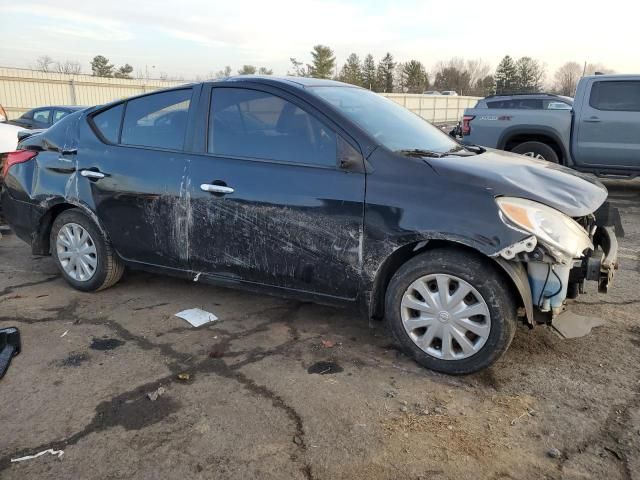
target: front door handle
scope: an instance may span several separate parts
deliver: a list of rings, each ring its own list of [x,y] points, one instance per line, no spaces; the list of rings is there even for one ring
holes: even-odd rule
[[[591,123],[598,123],[601,121],[599,117],[593,116],[585,119],[584,118],[584,122]]]
[[[84,169],[86,170],[81,170],[80,173],[83,177],[86,177],[92,179],[101,179],[107,176],[103,173],[97,171],[89,170]]]
[[[208,184],[201,184],[200,188],[204,191],[212,193],[214,193],[229,194],[234,193],[234,189],[230,187],[222,185]]]

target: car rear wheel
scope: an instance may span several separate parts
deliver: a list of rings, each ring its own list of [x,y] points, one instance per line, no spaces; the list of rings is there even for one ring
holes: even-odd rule
[[[96,291],[110,287],[119,281],[124,271],[124,265],[112,248],[108,240],[97,227],[92,219],[76,208],[63,211],[53,222],[50,239],[51,253],[60,271],[67,282],[76,289],[83,291]]]
[[[514,301],[502,277],[488,259],[484,260],[480,257],[453,249],[437,249],[416,256],[401,267],[391,280],[386,295],[386,316],[391,330],[405,351],[421,365],[430,369],[451,374],[468,374],[482,369],[492,364],[506,351],[514,336],[516,328],[516,309]]]
[[[511,152],[521,154],[535,159],[544,160],[554,163],[559,163],[559,159],[557,153],[548,145],[544,143],[536,141],[528,141],[517,145],[511,149]]]

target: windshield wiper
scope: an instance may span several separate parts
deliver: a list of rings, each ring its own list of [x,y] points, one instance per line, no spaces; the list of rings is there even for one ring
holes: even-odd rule
[[[395,151],[398,153],[409,156],[422,157],[441,158],[447,155],[445,153],[426,150],[420,149],[403,149]]]

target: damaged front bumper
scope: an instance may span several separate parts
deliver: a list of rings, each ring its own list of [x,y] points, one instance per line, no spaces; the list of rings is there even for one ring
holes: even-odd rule
[[[528,323],[532,326],[536,323],[550,324],[565,310],[566,298],[576,298],[580,293],[584,293],[587,280],[597,282],[599,292],[606,293],[613,280],[615,271],[618,267],[618,244],[614,228],[609,226],[594,226],[592,235],[593,249],[586,250],[582,258],[558,260],[533,235],[501,251],[499,262],[514,281],[522,298]]]

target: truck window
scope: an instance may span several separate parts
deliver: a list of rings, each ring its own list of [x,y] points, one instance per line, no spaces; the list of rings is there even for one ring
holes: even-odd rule
[[[610,111],[631,111],[640,112],[640,81],[596,81],[592,86],[589,103],[591,107],[599,110]]]
[[[493,109],[520,109],[535,110],[539,110],[543,109],[542,100],[538,99],[521,99],[515,98],[513,99],[496,101],[492,102],[487,102],[488,108]]]

